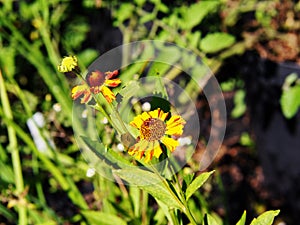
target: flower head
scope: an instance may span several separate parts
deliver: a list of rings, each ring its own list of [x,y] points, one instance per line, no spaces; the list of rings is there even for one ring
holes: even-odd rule
[[[140,159],[144,156],[145,158],[145,162],[149,162],[154,155],[157,159],[161,155],[163,151],[161,147],[162,143],[169,151],[173,152],[180,143],[171,136],[180,136],[183,132],[183,128],[185,121],[182,117],[178,115],[174,115],[168,118],[169,112],[165,113],[159,108],[149,112],[145,112],[135,117],[130,123],[130,125],[138,129],[140,133],[138,138],[138,142],[129,149],[128,153],[135,156],[135,158]]]
[[[75,56],[66,56],[68,57],[64,57],[60,64],[59,66],[58,64],[58,71],[63,73],[70,72],[76,68],[78,66],[77,61],[77,57]]]
[[[81,103],[87,103],[91,100],[92,96],[92,94],[97,94],[101,92],[106,99],[109,103],[110,103],[117,98],[116,97],[113,92],[108,88],[111,87],[117,87],[121,82],[122,81],[118,78],[113,78],[118,75],[118,71],[116,70],[112,72],[106,72],[105,74],[97,70],[92,72],[87,76],[86,83],[84,83],[80,85],[75,86],[72,90],[72,99],[74,100],[80,97],[80,96],[84,96],[81,99]]]

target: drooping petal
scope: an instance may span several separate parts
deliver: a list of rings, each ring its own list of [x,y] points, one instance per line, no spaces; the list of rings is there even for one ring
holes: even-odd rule
[[[88,87],[84,84],[82,85],[78,85],[73,87],[71,93],[72,95],[71,96],[73,100],[75,100],[81,96],[81,94],[82,96],[87,89],[88,91]]]
[[[158,141],[155,141],[154,143],[153,150],[154,154],[153,154],[156,158],[160,158],[158,157],[162,154],[162,150],[160,145]]]
[[[111,72],[110,71],[105,73],[106,75],[105,79],[106,78],[107,79],[111,79],[117,76],[119,72],[117,71],[119,70],[113,70],[115,71]]]
[[[85,90],[84,95],[81,100],[81,102],[82,104],[87,103],[92,99],[91,92],[90,91],[86,91]]]
[[[104,84],[109,87],[116,87],[121,83],[121,79],[117,78],[115,79],[109,80],[105,80]]]
[[[103,95],[110,104],[114,99],[115,101],[116,97],[112,91],[107,87],[106,86],[102,86],[101,91]]]
[[[175,149],[179,144],[180,143],[176,140],[175,140],[172,138],[164,136],[161,141],[162,141],[162,143],[167,147],[168,151],[169,149],[172,153]]]
[[[130,155],[134,155],[136,159],[141,159],[144,155],[144,154],[147,149],[149,143],[147,141],[143,140],[140,141],[131,147],[128,152]]]

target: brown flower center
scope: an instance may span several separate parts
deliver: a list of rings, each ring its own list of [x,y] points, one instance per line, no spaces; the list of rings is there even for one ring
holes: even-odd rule
[[[148,141],[152,141],[159,140],[165,133],[166,128],[166,124],[161,120],[156,118],[150,118],[146,120],[145,120],[143,124],[141,126],[141,130],[140,128],[142,138],[148,140]]]
[[[94,71],[89,74],[88,73],[87,82],[90,87],[95,87],[103,85],[103,84],[105,81],[105,75],[101,72],[97,70],[95,71]]]

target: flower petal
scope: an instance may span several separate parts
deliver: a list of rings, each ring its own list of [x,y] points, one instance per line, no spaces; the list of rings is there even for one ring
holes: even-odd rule
[[[116,79],[108,80],[109,79],[105,80],[104,84],[109,87],[116,87],[121,83],[121,79],[117,78]]]
[[[116,97],[112,91],[107,87],[106,86],[102,86],[101,91],[103,95],[110,104],[114,99],[115,101]]]
[[[63,73],[67,72],[71,72],[77,65],[77,60],[76,56],[66,56],[68,57],[64,57],[60,64],[59,64],[57,68],[59,72],[63,72]]]
[[[179,144],[179,142],[178,141],[173,139],[174,138],[171,138],[164,136],[161,141],[162,141],[162,142],[167,148],[168,149],[169,149],[172,153],[175,149]]]
[[[117,71],[119,70],[113,70],[115,71],[111,72],[110,71],[105,73],[106,75],[105,79],[106,78],[107,79],[111,79],[117,76],[119,72]]]
[[[158,141],[156,141],[154,142],[153,153],[154,151],[153,155],[157,158],[160,158],[158,157],[162,154],[162,150],[160,145]]]
[[[84,92],[88,90],[88,89],[87,85],[83,84],[82,85],[78,85],[73,87],[71,93],[72,95],[71,96],[73,100],[75,100],[79,97],[84,94]]]
[[[173,115],[175,116],[171,116],[171,117],[166,123],[166,131],[165,133],[169,135],[182,135],[183,131],[183,126],[186,122],[185,121],[182,117],[178,115]]]

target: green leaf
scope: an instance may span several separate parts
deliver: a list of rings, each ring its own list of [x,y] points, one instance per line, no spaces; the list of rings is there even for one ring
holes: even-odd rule
[[[257,218],[253,219],[250,225],[271,225],[273,222],[275,217],[279,214],[280,210],[270,210],[272,211],[267,211],[262,214]]]
[[[215,53],[229,47],[234,44],[235,40],[235,37],[227,33],[216,32],[216,33],[209,34],[204,37],[200,42],[200,49],[206,53]]]
[[[298,85],[293,87],[286,89],[288,90],[283,90],[282,97],[281,95],[280,102],[281,108],[283,113],[285,117],[289,119],[293,117],[298,111],[298,109],[300,106],[300,84],[298,87]]]
[[[293,83],[297,81],[298,77],[298,74],[296,73],[292,73],[290,74],[286,77],[282,88],[284,89],[282,90],[286,90],[290,88]]]
[[[94,211],[86,210],[85,211],[81,211],[81,213],[86,219],[90,225],[100,225],[98,224],[107,225],[126,225],[127,223],[119,217],[115,215],[98,211]]]
[[[204,220],[204,225],[222,225],[222,220],[219,220],[217,219],[213,216],[209,214],[206,214]]]
[[[245,225],[246,219],[246,211],[244,211],[242,216],[238,222],[237,221],[236,225]]]
[[[191,29],[195,26],[201,23],[205,16],[211,13],[216,10],[217,6],[220,4],[219,1],[201,1],[199,2],[194,4],[189,7],[185,7],[187,6],[181,8],[181,13],[183,18],[182,27],[184,29]]]
[[[13,184],[15,180],[14,179],[14,173],[11,167],[0,161],[0,172],[1,170],[0,176],[1,180],[8,183]]]
[[[245,98],[245,91],[241,89],[241,90],[236,91],[234,98],[234,103],[235,105],[232,111],[231,110],[231,115],[233,118],[237,118],[241,116],[245,113],[246,109]]]
[[[164,76],[165,74],[171,66],[175,64],[181,57],[181,53],[179,48],[175,46],[171,46],[169,47],[163,47],[160,51],[159,55],[155,58],[153,63],[151,67],[148,72],[149,76],[154,76],[159,75]]]
[[[135,9],[134,5],[131,3],[125,3],[121,4],[120,8],[116,11],[114,17],[115,15],[116,20],[117,20],[114,25],[118,26],[118,25],[122,23],[126,20],[132,17],[134,9]]]
[[[197,177],[195,179],[187,188],[186,193],[186,200],[188,200],[207,180],[214,171],[210,171],[212,172],[205,172],[201,174]]]
[[[126,159],[116,152],[110,149],[107,149],[103,144],[98,141],[92,140],[90,138],[81,136],[83,137],[81,137],[84,142],[95,155],[107,165],[110,167],[115,168],[120,168],[126,166],[124,165],[130,166],[130,162],[126,160]]]
[[[160,177],[157,175],[151,172],[136,168],[127,168],[129,169],[114,170],[114,174],[118,175],[121,178],[128,182],[129,184],[138,186],[138,187],[152,195],[155,198],[159,200],[171,208],[177,208],[181,210],[182,206],[180,202],[174,192],[172,192],[170,188],[168,188],[167,183],[163,183]]]

